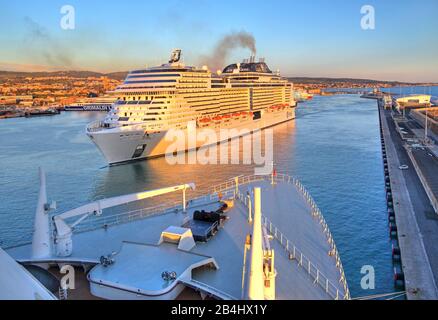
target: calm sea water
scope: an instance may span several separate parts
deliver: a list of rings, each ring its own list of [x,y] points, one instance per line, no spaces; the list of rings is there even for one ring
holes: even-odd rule
[[[381,88],[383,91],[395,94],[424,94],[431,95],[436,98],[437,96],[438,98],[438,86],[407,86],[405,87]]]
[[[328,97],[315,97],[313,101],[301,104],[297,112],[297,120],[275,127],[274,131],[275,145],[274,149],[275,159],[278,170],[298,177],[310,191],[326,217],[340,252],[352,295],[359,296],[393,291],[391,249],[388,232],[377,106],[374,100],[361,99],[356,95],[340,95]],[[169,166],[164,159],[157,159],[109,168],[100,154],[84,133],[85,124],[104,115],[97,113],[64,113],[60,116],[24,119],[0,120],[0,240],[3,247],[30,241],[34,214],[38,191],[38,167],[42,166],[47,172],[49,198],[58,202],[58,212],[68,210],[96,199],[187,182],[196,182],[199,191],[208,190],[209,186],[241,174],[253,174],[253,167],[242,165],[211,165],[207,166],[189,165]],[[376,290],[366,292],[360,288],[361,270],[362,265],[373,265],[376,273]]]

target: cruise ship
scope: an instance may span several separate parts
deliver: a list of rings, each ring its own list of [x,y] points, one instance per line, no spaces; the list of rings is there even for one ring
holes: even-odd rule
[[[243,135],[242,132],[251,132],[281,123],[295,118],[296,103],[293,96],[293,84],[278,74],[271,71],[263,59],[256,62],[255,57],[227,66],[224,70],[213,73],[205,66],[198,68],[185,65],[181,60],[181,50],[177,49],[172,52],[169,62],[160,66],[131,71],[127,76],[124,82],[111,93],[117,99],[104,119],[87,125],[87,134],[100,150],[110,165],[136,160],[157,157],[176,152],[191,150],[187,145],[184,150],[167,151],[172,142],[166,136],[170,129],[182,130],[187,140],[190,125],[196,126],[197,130],[212,129],[218,133],[223,129],[235,129],[233,138]],[[204,141],[198,140],[194,149],[205,145]],[[219,138],[211,144],[221,142]]]

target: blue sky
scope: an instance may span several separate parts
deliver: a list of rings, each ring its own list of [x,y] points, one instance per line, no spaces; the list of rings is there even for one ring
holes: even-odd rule
[[[231,32],[244,31],[251,33],[256,38],[258,55],[264,57],[273,70],[279,69],[286,76],[301,76],[357,77],[390,80],[438,82],[438,0],[271,0],[267,1],[253,0],[214,1],[210,0],[111,1],[97,0],[42,0],[38,1],[18,0],[12,1],[0,0],[0,69],[49,69],[78,69],[110,72],[164,63],[173,47],[182,48],[186,64],[198,64],[201,56],[209,54],[221,38]],[[74,6],[76,15],[76,30],[63,30],[60,26],[60,8],[67,4]],[[376,13],[376,29],[364,31],[360,26],[361,16],[360,10],[363,5],[373,5]],[[231,63],[249,56],[250,52],[244,49],[235,49],[226,61]]]

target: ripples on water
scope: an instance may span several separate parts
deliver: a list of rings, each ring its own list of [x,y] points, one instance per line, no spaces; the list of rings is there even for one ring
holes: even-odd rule
[[[391,253],[388,231],[376,101],[360,99],[356,94],[326,97],[315,97],[313,101],[301,104],[297,112],[297,120],[275,127],[274,157],[278,170],[298,177],[310,191],[326,217],[338,247],[353,296],[358,296],[393,291]],[[169,166],[163,158],[108,168],[100,154],[85,135],[84,130],[86,124],[103,114],[89,113],[64,113],[60,116],[25,119],[0,120],[0,134],[2,141],[0,148],[0,240],[4,247],[30,241],[38,188],[38,166],[44,167],[47,172],[49,198],[58,202],[58,213],[96,199],[194,181],[200,191],[208,190],[211,185],[242,174],[253,174],[252,166],[236,165],[187,165]],[[376,290],[371,292],[360,289],[360,270],[363,265],[373,265],[376,272]]]

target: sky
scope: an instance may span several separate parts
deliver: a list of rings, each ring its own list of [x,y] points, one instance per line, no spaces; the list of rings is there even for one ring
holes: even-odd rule
[[[0,0],[0,70],[35,71],[50,70],[86,70],[104,72],[122,71],[160,64],[168,61],[172,48],[182,48],[185,64],[198,65],[206,56],[210,56],[222,38],[234,32],[248,32],[256,39],[257,56],[264,57],[272,70],[279,70],[284,76],[323,77],[347,77],[416,82],[438,82],[438,0],[231,0],[137,0],[110,1],[98,0],[41,0],[37,1],[21,0]],[[375,28],[370,30],[361,29],[361,7],[370,4],[375,9]],[[65,5],[71,5],[75,10],[75,27],[72,31],[61,28],[61,8]],[[239,62],[250,55],[250,50],[243,48],[230,50],[225,63]]]

